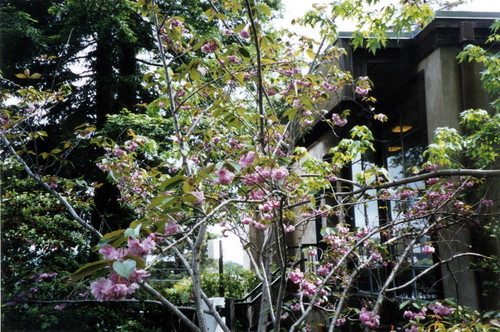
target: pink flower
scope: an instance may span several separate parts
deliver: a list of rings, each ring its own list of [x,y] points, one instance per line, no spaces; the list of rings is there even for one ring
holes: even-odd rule
[[[308,126],[312,125],[313,121],[314,120],[306,119],[304,121],[303,119],[303,124],[304,126]]]
[[[316,256],[317,254],[317,250],[314,248],[310,248],[309,250],[308,248],[307,254],[310,256]]]
[[[105,278],[101,278],[91,283],[91,292],[94,297],[98,300],[100,301],[104,301],[109,299],[109,294],[110,290],[113,285],[112,281],[109,279]]]
[[[172,221],[169,221],[165,226],[165,234],[168,235],[172,235],[178,233],[179,229],[178,225]]]
[[[128,249],[126,253],[134,256],[141,257],[141,258],[147,256],[150,252],[151,250],[155,248],[156,244],[151,236],[149,236],[140,242],[138,241],[140,240],[129,237],[128,240]]]
[[[239,33],[241,37],[246,39],[249,38],[250,38],[250,34],[248,31],[244,30],[241,30],[243,31],[239,31],[241,32]]]
[[[221,168],[217,173],[218,179],[218,183],[223,185],[227,185],[231,183],[234,178],[234,174],[226,169],[225,168]]]
[[[371,258],[374,260],[381,260],[382,258],[382,256],[380,252],[376,251],[372,251],[371,254]]]
[[[287,319],[289,317],[289,313],[287,312],[286,312],[280,316],[280,319],[283,320]]]
[[[454,309],[452,308],[450,308],[438,302],[434,303],[436,304],[432,304],[428,306],[436,315],[445,316],[447,316],[453,313]]]
[[[201,51],[207,54],[215,52],[218,48],[217,42],[211,41],[201,47]]]
[[[347,120],[342,120],[338,114],[334,113],[332,115],[332,119],[335,125],[341,127],[343,127],[347,122]]]
[[[192,194],[196,197],[195,204],[199,204],[203,202],[205,199],[204,193],[201,191],[194,191],[190,193]]]
[[[253,219],[251,217],[245,216],[247,217],[245,217],[240,221],[244,224],[247,225],[253,223]]]
[[[337,86],[332,84],[330,84],[326,82],[325,82],[322,84],[324,88],[328,91],[333,91],[337,90]]]
[[[125,149],[130,152],[131,152],[135,151],[138,146],[138,144],[133,141],[130,141],[126,144]]]
[[[229,62],[233,63],[234,64],[238,64],[242,62],[243,61],[236,56],[228,56],[227,58]]]
[[[407,318],[411,320],[420,320],[425,318],[427,310],[427,307],[424,306],[420,311],[415,313],[411,311],[405,311],[403,315],[403,317]]]
[[[227,36],[231,36],[233,33],[233,31],[229,29],[225,29],[227,30],[224,30],[224,34]]]
[[[67,304],[62,304],[54,306],[54,309],[59,311],[64,310],[67,306]]]
[[[109,244],[107,244],[105,245],[99,249],[99,253],[101,253],[102,254],[104,259],[122,260],[124,253],[123,249],[118,249]]]
[[[126,297],[129,292],[129,288],[126,284],[120,283],[116,284],[113,284],[110,288],[107,295],[111,300],[120,300]]]
[[[433,254],[435,252],[435,248],[433,246],[429,245],[425,245],[422,250],[422,253],[426,254],[424,255]]]
[[[288,170],[284,167],[279,167],[281,168],[273,169],[271,175],[271,176],[273,180],[278,181],[283,179],[287,177],[289,174]]]
[[[256,221],[253,221],[253,225],[258,229],[263,230],[267,230],[269,227],[269,225],[266,225]]]
[[[255,159],[256,155],[255,151],[250,151],[241,157],[238,163],[242,168],[246,168],[250,167],[253,163]]]
[[[345,324],[346,322],[346,318],[344,317],[342,318],[337,319],[336,324],[335,322],[335,326],[341,326]]]
[[[425,182],[429,185],[431,185],[437,183],[439,180],[439,178],[431,178],[429,179]]]
[[[126,154],[126,152],[120,149],[115,149],[114,151],[113,149],[113,154],[117,157],[122,156]]]
[[[425,170],[429,172],[437,169],[438,165],[436,164],[431,165],[427,164],[424,167]]]
[[[293,270],[289,273],[288,278],[293,282],[291,283],[297,284],[301,283],[303,279],[303,274],[300,270],[296,269],[294,270]]]
[[[483,200],[482,199],[481,204],[487,207],[490,207],[494,205],[494,204],[493,200]]]
[[[375,315],[372,311],[368,311],[364,308],[362,308],[359,315],[359,319],[361,323],[369,327],[375,328],[379,326],[380,324],[380,319],[379,315]]]
[[[295,226],[293,225],[288,225],[284,227],[285,234],[286,233],[294,232],[295,230]]]
[[[357,94],[364,95],[368,94],[369,89],[363,86],[357,86],[355,91]]]
[[[146,270],[142,269],[135,269],[129,277],[128,280],[132,282],[142,283],[143,282],[148,278],[150,277],[150,275]]]
[[[300,303],[294,303],[296,304],[292,304],[290,307],[291,310],[294,311],[299,311],[300,309]]]
[[[330,270],[327,266],[323,265],[321,265],[317,270],[317,274],[321,276],[327,276],[330,271]]]
[[[385,114],[379,113],[374,116],[374,119],[378,121],[385,122],[388,120],[387,116]]]
[[[257,189],[259,190],[254,190],[250,191],[250,198],[253,200],[260,200],[265,198],[266,194],[266,192],[261,189]],[[254,182],[251,183],[254,184]]]

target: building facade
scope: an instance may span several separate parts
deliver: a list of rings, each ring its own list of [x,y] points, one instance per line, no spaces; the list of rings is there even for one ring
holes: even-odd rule
[[[435,130],[440,127],[452,127],[461,130],[459,123],[459,113],[467,109],[489,109],[491,100],[481,87],[480,75],[481,67],[475,63],[459,63],[457,56],[468,44],[483,45],[491,32],[490,27],[494,20],[500,18],[500,13],[437,12],[434,20],[421,31],[390,39],[386,47],[373,54],[364,49],[352,49],[349,44],[349,33],[341,34],[337,45],[348,50],[339,62],[342,70],[350,71],[353,77],[367,76],[373,83],[372,96],[376,98],[376,113],[384,113],[390,119],[384,123],[373,120],[373,114],[364,110],[361,100],[353,94],[346,97],[333,97],[326,107],[332,113],[340,113],[347,108],[351,110],[349,123],[366,125],[374,132],[376,152],[359,160],[343,171],[343,177],[349,178],[371,164],[383,166],[389,171],[391,179],[400,179],[410,175],[409,170],[424,163],[422,153],[433,137]],[[454,297],[460,304],[483,310],[498,308],[499,292],[484,295],[483,283],[496,277],[469,269],[471,258],[462,257],[442,266],[439,270],[397,294],[401,299],[416,298],[430,299]],[[500,256],[500,244],[479,234],[463,231],[458,226],[440,235],[453,240],[441,243],[438,248],[439,257],[444,260],[454,254],[471,250],[489,256],[493,255]],[[327,159],[329,150],[343,137],[347,137],[350,127],[339,129],[335,135],[326,124],[320,122],[304,137],[302,143],[313,157]],[[358,226],[373,226],[384,218],[390,218],[394,207],[379,208],[381,203],[373,202],[351,212],[350,222]],[[305,228],[294,238],[297,248],[321,242],[319,229],[335,221],[320,217]],[[358,280],[357,291],[377,294],[377,280],[383,279],[383,271],[374,270]],[[422,259],[421,247],[417,246],[412,254],[414,265],[408,272],[411,276],[430,266],[434,262]],[[499,194],[497,189],[494,198],[498,199]]]

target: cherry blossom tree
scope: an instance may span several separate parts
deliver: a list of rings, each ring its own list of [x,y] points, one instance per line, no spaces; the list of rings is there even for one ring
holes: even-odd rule
[[[487,197],[465,201],[471,187],[476,187],[488,177],[499,177],[500,171],[488,170],[498,157],[498,150],[487,150],[475,156],[477,169],[465,169],[458,160],[471,155],[465,141],[476,141],[477,127],[484,129],[482,146],[498,147],[494,132],[499,126],[499,117],[480,110],[463,112],[463,123],[473,134],[462,136],[450,129],[441,129],[426,152],[426,161],[409,178],[393,180],[382,166],[371,166],[352,180],[341,178],[340,171],[361,156],[374,150],[373,135],[368,127],[356,125],[330,151],[330,161],[317,160],[296,142],[318,122],[325,122],[334,133],[350,122],[350,112],[330,113],[321,106],[331,99],[350,94],[366,106],[365,111],[376,121],[387,121],[387,116],[374,111],[375,101],[370,95],[373,84],[368,77],[355,77],[335,64],[344,50],[335,46],[324,49],[324,45],[335,38],[335,19],[358,18],[366,22],[353,36],[354,44],[374,51],[386,42],[388,26],[397,32],[415,25],[424,25],[432,19],[432,12],[426,4],[414,1],[384,7],[383,16],[369,15],[354,1],[318,6],[304,17],[303,22],[320,26],[325,37],[321,42],[274,29],[266,21],[272,14],[265,2],[241,1],[209,2],[211,6],[203,19],[217,22],[220,32],[208,38],[193,34],[183,17],[168,17],[159,11],[155,1],[139,0],[137,5],[154,24],[158,47],[156,57],[162,66],[146,75],[147,85],[161,96],[146,107],[145,116],[170,118],[174,127],[165,137],[171,149],[163,149],[160,142],[129,129],[125,142],[118,142],[97,133],[91,124],[76,128],[75,140],[47,153],[34,149],[47,133],[33,129],[43,125],[45,110],[71,91],[44,92],[29,88],[18,88],[19,107],[3,110],[1,138],[6,149],[43,188],[59,200],[75,220],[95,238],[100,259],[81,267],[73,275],[73,281],[86,280],[95,299],[99,301],[132,299],[140,290],[178,316],[186,326],[195,331],[208,331],[206,315],[211,315],[225,332],[230,330],[208,297],[201,283],[201,261],[206,234],[213,224],[238,236],[260,281],[261,292],[256,324],[258,331],[287,327],[291,331],[309,328],[311,313],[321,311],[329,331],[345,324],[359,323],[368,329],[379,328],[381,307],[389,295],[407,287],[441,265],[464,255],[490,259],[474,252],[459,253],[441,260],[436,253],[437,242],[451,240],[442,236],[442,231],[456,225],[484,226],[483,217],[490,213],[493,202]],[[92,184],[85,188],[76,180],[52,175],[51,170],[63,166],[66,157],[82,141],[102,148],[104,153],[95,165],[111,179],[120,192],[120,203],[131,211],[135,219],[128,227],[104,234],[70,203],[69,196],[92,197]],[[188,271],[193,285],[192,301],[195,319],[148,282],[149,270],[165,256],[176,256]],[[293,254],[290,242],[295,232],[299,232],[318,217],[334,220],[322,232],[324,247],[302,248],[304,256],[322,257],[301,265],[303,259]],[[372,202],[391,202],[395,215],[374,227],[353,227],[347,217],[350,209]],[[386,267],[388,272],[376,296],[365,301],[354,302],[351,296],[361,273],[377,267]],[[423,254],[437,259],[427,269],[395,286],[394,282],[411,262],[413,249],[420,246]],[[431,312],[442,317],[451,316],[455,310],[438,301],[403,314],[412,322],[408,329],[413,329]],[[365,26],[369,27],[376,38],[366,39]],[[182,244],[190,249],[189,257],[180,248]],[[26,79],[37,79],[31,73],[25,72]],[[425,181],[425,187],[411,185]],[[321,203],[327,196],[330,204]]]

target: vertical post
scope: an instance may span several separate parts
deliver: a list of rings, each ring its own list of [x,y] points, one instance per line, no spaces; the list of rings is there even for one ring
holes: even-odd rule
[[[224,297],[225,294],[223,282],[223,275],[224,271],[223,262],[223,251],[222,240],[219,240],[219,295],[220,297]]]

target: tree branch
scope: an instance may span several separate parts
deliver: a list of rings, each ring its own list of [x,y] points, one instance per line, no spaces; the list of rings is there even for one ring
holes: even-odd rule
[[[90,221],[86,221],[81,218],[70,203],[58,192],[52,188],[38,176],[34,173],[26,163],[16,152],[13,147],[4,134],[0,132],[0,138],[7,148],[12,157],[13,157],[20,162],[27,174],[43,187],[47,191],[61,202],[76,222],[89,231],[96,238],[101,238],[102,234],[96,229],[91,225]]]

